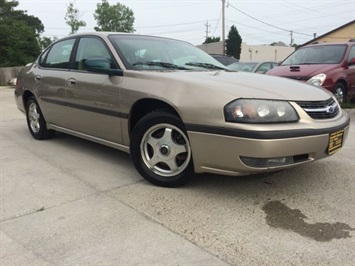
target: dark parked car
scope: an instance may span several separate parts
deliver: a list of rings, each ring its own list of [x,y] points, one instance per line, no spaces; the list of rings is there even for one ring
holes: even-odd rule
[[[240,62],[236,62],[229,65],[227,67],[232,70],[239,71],[249,72],[265,74],[266,72],[270,70],[274,67],[278,65],[277,64],[276,62],[265,61],[259,62],[242,62],[238,61]]]
[[[186,42],[159,37],[120,33],[95,32],[70,35],[52,44],[30,65],[26,66],[19,75],[15,93],[15,99],[18,109],[25,113],[29,132],[37,140],[52,138],[56,130],[112,147],[130,153],[133,163],[137,170],[146,180],[157,185],[171,187],[183,185],[196,173],[209,173],[229,175],[240,175],[285,169],[327,157],[340,150],[349,132],[349,115],[339,107],[338,103],[331,93],[322,89],[290,80],[264,75],[231,71],[203,51]]]
[[[235,62],[238,62],[239,60],[231,56],[226,55],[214,54],[210,54],[212,57],[221,63],[226,66],[231,64]]]
[[[339,102],[344,102],[348,99],[355,99],[355,41],[351,41],[346,43],[324,43],[305,46],[298,49],[282,62],[279,66],[272,69],[266,74],[299,80],[317,86],[321,86],[333,92]]]

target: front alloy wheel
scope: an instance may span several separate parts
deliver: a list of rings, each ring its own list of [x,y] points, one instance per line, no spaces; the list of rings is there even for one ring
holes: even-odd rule
[[[181,120],[169,113],[161,111],[155,111],[147,115],[140,120],[135,127],[132,133],[131,144],[131,153],[132,159],[137,169],[142,176],[150,182],[157,185],[167,187],[175,187],[183,185],[188,182],[193,174],[192,160],[191,155],[191,148]]]
[[[334,95],[336,98],[338,102],[338,103],[342,103],[346,101],[346,90],[343,84],[341,83],[337,83],[334,87],[333,91]]]

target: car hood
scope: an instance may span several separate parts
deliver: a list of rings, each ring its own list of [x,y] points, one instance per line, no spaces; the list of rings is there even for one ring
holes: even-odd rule
[[[147,83],[152,82],[155,84],[154,88],[160,93],[167,91],[172,95],[176,93],[200,97],[215,97],[217,102],[218,98],[224,102],[233,100],[239,98],[256,98],[295,101],[317,101],[329,99],[329,92],[321,88],[306,84],[301,82],[283,78],[244,72],[211,71],[191,72],[178,71],[174,72],[149,72],[144,71],[134,74],[139,76],[140,80],[146,80]]]
[[[335,64],[303,64],[301,65],[290,65],[278,66],[274,68],[267,72],[268,75],[270,75],[290,78],[300,80],[306,81],[312,77],[316,75],[321,73],[328,72],[336,68],[338,66]]]

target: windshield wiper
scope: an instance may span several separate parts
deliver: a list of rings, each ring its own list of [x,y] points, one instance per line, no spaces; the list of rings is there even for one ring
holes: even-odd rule
[[[192,66],[195,66],[204,68],[209,69],[216,69],[225,70],[229,71],[228,70],[227,68],[217,66],[213,64],[208,63],[194,62],[189,62],[184,65]]]
[[[170,63],[166,62],[160,62],[150,61],[146,61],[144,62],[137,62],[132,65],[136,66],[140,66],[144,65],[151,66],[157,66],[166,68],[171,69],[187,70],[191,70],[189,68],[185,68],[185,67]]]

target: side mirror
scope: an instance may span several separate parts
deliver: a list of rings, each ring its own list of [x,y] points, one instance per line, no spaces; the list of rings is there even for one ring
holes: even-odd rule
[[[98,73],[102,73],[106,74],[110,76],[123,76],[123,71],[118,69],[112,69],[109,60],[105,58],[90,58],[86,60],[85,61],[85,65],[87,70],[91,72]]]

